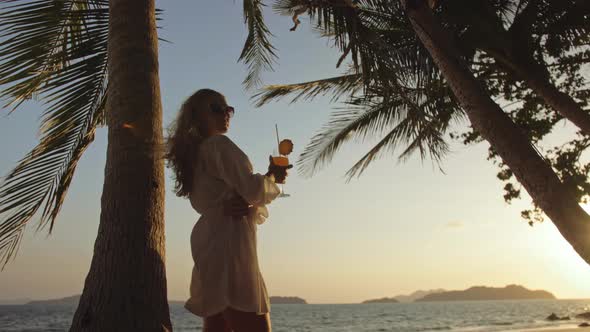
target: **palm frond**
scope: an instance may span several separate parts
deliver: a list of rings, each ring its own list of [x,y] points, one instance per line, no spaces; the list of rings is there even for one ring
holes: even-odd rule
[[[462,113],[458,105],[441,86],[443,82],[440,76],[437,81],[432,81],[427,85],[415,87],[405,87],[395,83],[388,87],[375,87],[361,96],[351,98],[347,103],[347,109],[335,113],[306,147],[297,162],[301,173],[308,177],[331,160],[342,144],[351,139],[364,141],[368,138],[390,131],[387,137],[364,157],[347,175],[361,173],[365,168],[378,154],[384,146],[389,147],[390,151],[401,144],[407,144],[399,159],[404,160],[415,151],[419,151],[422,158],[429,154],[435,162],[439,162],[444,154],[448,151],[446,143],[442,138],[451,122],[462,118]]]
[[[388,133],[346,172],[347,181],[349,181],[354,177],[360,176],[372,162],[386,152],[392,153],[401,143],[407,145],[398,157],[400,161],[406,161],[414,152],[418,151],[422,160],[428,156],[436,163],[440,166],[442,159],[450,150],[444,136],[452,122],[454,115],[461,114],[452,110],[448,111],[438,112],[431,116],[419,116],[421,117],[410,116],[406,117],[397,123],[393,129]]]
[[[322,167],[331,161],[334,156],[343,144],[352,139],[356,133],[364,128],[380,126],[384,125],[386,118],[395,116],[395,112],[391,112],[392,109],[375,108],[368,110],[362,107],[348,107],[333,114],[330,119],[311,140],[299,157],[297,161],[298,171],[305,176],[311,176]]]
[[[82,154],[92,141],[96,127],[104,123],[104,109],[106,98],[106,77],[108,21],[108,0],[68,1],[36,0],[5,0],[0,11],[0,29],[2,33],[0,45],[0,83],[2,87],[0,95],[13,110],[25,100],[35,97],[47,106],[42,115],[40,131],[40,143],[22,159],[0,184],[0,262],[5,266],[17,251],[26,225],[42,207],[41,219],[37,231],[48,225],[51,232],[74,174],[75,168]]]
[[[333,36],[334,45],[341,50],[349,49],[353,62],[357,68],[359,63],[358,48],[356,40],[359,36],[357,29],[359,19],[357,13],[358,8],[352,5],[352,1],[346,0],[308,1],[302,0],[275,0],[273,7],[276,12],[283,15],[291,16],[302,9],[306,9],[312,20],[315,20],[317,27],[321,29],[325,35]]]
[[[332,159],[341,146],[350,139],[362,140],[388,132],[386,138],[366,155],[347,175],[360,173],[380,152],[383,147],[391,149],[406,144],[399,157],[402,161],[414,152],[419,151],[422,158],[428,155],[437,163],[448,150],[443,136],[451,120],[462,115],[461,110],[451,97],[451,92],[445,85],[435,64],[414,33],[398,2],[390,2],[367,0],[356,1],[352,8],[345,0],[320,1],[317,6],[309,8],[309,12],[318,32],[321,36],[330,38],[343,55],[351,54],[356,74],[362,76],[363,92],[361,96],[352,96],[361,89],[354,90],[345,110],[336,112],[307,146],[297,162],[301,173],[309,176]],[[302,99],[309,99],[321,94],[330,92],[340,97],[343,91],[352,91],[340,77],[297,84],[270,86],[256,96],[260,105],[277,98],[293,95],[292,102]],[[291,15],[305,1],[289,0],[275,1],[275,10],[284,15]]]
[[[310,81],[302,83],[275,85],[271,85],[263,87],[260,92],[257,93],[252,97],[255,101],[255,106],[260,107],[274,100],[283,98],[289,95],[294,95],[289,102],[292,103],[302,100],[308,101],[318,96],[324,95],[332,93],[332,102],[345,95],[350,96],[360,91],[363,85],[361,74],[348,74],[325,79]]]
[[[287,16],[291,16],[302,9],[308,9],[310,4],[306,1],[296,0],[274,0],[272,7],[274,12],[280,15]]]
[[[261,73],[265,70],[269,71],[273,69],[273,63],[277,60],[276,50],[270,41],[271,34],[264,21],[262,10],[265,5],[259,0],[244,0],[243,5],[244,19],[248,29],[248,34],[242,51],[239,60],[244,62],[248,67],[249,72],[243,82],[244,86],[249,89],[259,86],[261,83]]]
[[[415,70],[421,70],[428,73],[437,70],[429,55],[415,35],[411,26],[398,2],[387,2],[375,0],[350,1],[346,0],[331,0],[312,2],[297,0],[276,0],[273,6],[277,12],[283,15],[290,15],[304,5],[308,5],[308,12],[313,23],[316,31],[320,36],[329,38],[334,46],[342,52],[338,64],[346,57],[350,57],[356,73],[362,73],[364,82],[367,87],[379,80],[388,80],[392,73],[401,70],[407,70],[410,65]]]

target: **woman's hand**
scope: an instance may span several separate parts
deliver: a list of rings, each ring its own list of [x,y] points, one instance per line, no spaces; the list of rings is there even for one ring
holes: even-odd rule
[[[249,208],[250,206],[240,195],[236,194],[233,198],[225,200],[223,203],[223,207],[224,215],[235,217],[240,217],[247,216],[249,212]]]
[[[281,166],[274,164],[272,156],[269,156],[269,160],[270,164],[269,163],[268,172],[265,174],[268,175],[273,174],[275,178],[275,182],[281,184],[285,183],[286,178],[288,175],[288,169],[290,169],[294,166],[290,164],[287,166]]]

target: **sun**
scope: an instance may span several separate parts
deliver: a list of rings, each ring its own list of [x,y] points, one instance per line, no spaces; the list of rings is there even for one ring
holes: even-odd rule
[[[576,289],[579,295],[575,297],[585,296],[582,294],[590,294],[590,285],[587,280],[590,275],[590,267],[578,254],[560,233],[554,225],[545,228],[543,234],[539,234],[543,239],[545,255],[549,257],[548,264],[548,269],[552,271],[551,274],[555,274],[559,275],[561,280],[567,280],[571,289]],[[579,204],[583,209],[590,214],[590,204]],[[545,223],[551,223],[551,221],[546,219]]]

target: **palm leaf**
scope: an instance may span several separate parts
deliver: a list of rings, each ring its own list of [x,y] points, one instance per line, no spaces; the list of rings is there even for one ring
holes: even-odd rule
[[[243,83],[248,90],[261,84],[261,73],[265,70],[272,70],[273,63],[276,61],[277,56],[275,52],[276,50],[272,45],[269,39],[272,35],[264,22],[262,10],[265,5],[259,0],[243,0],[244,21],[248,29],[248,34],[242,51],[239,60],[244,62],[248,67],[248,73]]]
[[[291,102],[303,99],[307,100],[321,94],[332,93],[334,98],[340,97],[346,92],[351,96],[361,91],[350,87],[347,78],[362,76],[364,86],[363,95],[352,97],[347,103],[347,108],[334,114],[329,121],[311,140],[297,162],[302,173],[309,176],[331,160],[340,147],[350,139],[362,140],[388,132],[385,139],[367,154],[347,175],[360,173],[380,152],[383,147],[394,148],[403,144],[407,144],[399,157],[402,161],[414,152],[419,151],[422,158],[429,154],[437,163],[449,149],[443,137],[448,125],[454,117],[461,116],[460,109],[450,96],[452,95],[442,80],[438,70],[428,53],[417,39],[398,2],[370,1],[357,1],[357,7],[343,6],[344,1],[327,1],[309,10],[320,35],[331,39],[344,55],[351,54],[357,76],[343,76],[297,84],[269,86],[255,96],[259,106],[271,100],[293,95]],[[301,2],[294,0],[280,0],[275,2],[275,11],[288,16],[301,6]]]
[[[363,96],[353,97],[347,102],[347,108],[334,114],[328,122],[311,140],[297,162],[302,175],[310,176],[331,160],[342,144],[352,139],[363,141],[370,137],[377,136],[389,131],[387,136],[346,174],[350,176],[361,173],[366,167],[381,151],[383,147],[388,147],[390,151],[401,144],[406,144],[405,150],[399,155],[400,160],[405,160],[412,152],[419,151],[422,158],[429,154],[437,163],[448,150],[446,143],[442,138],[452,120],[462,119],[462,112],[456,103],[443,88],[444,83],[440,77],[435,81],[431,81],[428,85],[416,87],[404,87],[398,84],[393,84],[389,87],[377,87],[366,92]]]
[[[37,231],[48,225],[51,232],[74,174],[75,168],[82,154],[92,141],[96,127],[104,123],[104,109],[106,98],[106,76],[108,21],[108,0],[81,1],[21,0],[4,0],[0,15],[0,28],[2,32],[0,46],[0,83],[2,87],[0,95],[13,110],[26,100],[35,97],[47,106],[42,115],[40,131],[40,143],[28,153],[4,179],[0,185],[0,260],[4,267],[17,251],[26,225],[41,207],[43,209]]]
[[[416,113],[409,112],[407,116],[396,123],[394,127],[374,146],[358,161],[346,172],[348,182],[354,176],[360,176],[371,163],[385,152],[393,152],[400,144],[405,144],[405,148],[398,157],[400,161],[405,161],[414,153],[418,151],[422,160],[428,156],[440,166],[443,157],[450,151],[448,144],[444,138],[445,133],[447,132],[451,123],[459,121],[462,117],[462,113],[457,111],[456,106],[450,101],[448,107],[439,107],[443,105],[435,105],[441,101],[436,99],[419,106],[426,111],[416,116]]]
[[[334,156],[343,144],[354,138],[354,135],[365,128],[385,125],[385,118],[394,116],[395,112],[388,112],[388,109],[376,108],[368,110],[361,107],[353,108],[349,107],[337,112],[332,115],[330,119],[322,128],[319,133],[314,136],[305,148],[297,161],[298,168],[300,173],[305,176],[311,176],[322,167],[331,161]]]
[[[292,103],[302,100],[308,101],[320,95],[332,94],[332,102],[344,95],[352,95],[358,92],[362,89],[362,74],[348,74],[331,78],[293,84],[275,85],[264,86],[260,91],[252,97],[255,101],[256,107],[260,107],[268,103],[273,100],[280,99],[289,95],[294,95],[289,102]]]
[[[367,87],[380,80],[388,80],[392,73],[408,71],[410,65],[419,75],[421,70],[426,75],[438,70],[429,55],[415,35],[411,26],[398,2],[369,0],[355,1],[355,5],[351,7],[351,2],[346,0],[321,1],[309,8],[310,17],[315,26],[315,30],[320,36],[329,38],[334,46],[343,52],[338,64],[346,57],[350,56],[353,66],[357,74],[363,74],[363,81]],[[296,0],[276,0],[273,6],[274,10],[283,15],[290,15],[307,2]]]

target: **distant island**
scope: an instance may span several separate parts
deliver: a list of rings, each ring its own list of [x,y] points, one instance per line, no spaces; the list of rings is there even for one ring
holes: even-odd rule
[[[441,301],[459,301],[482,300],[512,300],[545,299],[556,299],[554,295],[549,292],[542,290],[529,290],[522,286],[518,285],[509,285],[503,288],[486,287],[482,286],[476,286],[460,291],[448,291],[440,293],[429,294],[421,298],[416,300],[416,302]]]
[[[420,290],[416,291],[408,295],[399,295],[392,297],[385,297],[377,299],[372,299],[361,302],[362,304],[375,303],[390,303],[409,302],[413,302],[417,299],[422,298],[427,295],[435,293],[440,293],[446,291],[443,289],[436,289],[432,290],[426,290],[428,291]]]
[[[0,305],[22,305],[31,301],[33,300],[29,298],[14,298],[12,299],[0,299]]]
[[[274,296],[270,296],[270,300],[271,304],[307,304],[306,300],[303,299],[298,297],[290,297]]]
[[[399,303],[399,301],[394,298],[390,298],[384,297],[385,298],[376,299],[366,300],[362,302],[363,304],[378,303]]]
[[[447,291],[443,289],[437,289],[424,291],[420,290],[408,295],[400,295],[393,297],[387,297],[365,300],[362,304],[377,303],[422,302],[439,301],[467,301],[478,300],[482,301],[489,300],[517,300],[550,299],[557,299],[552,293],[544,290],[531,290],[519,285],[509,285],[503,288],[499,288],[480,286],[476,286],[463,290]],[[35,300],[24,303],[24,305],[76,305],[79,303],[80,295],[76,295],[57,299],[41,300]],[[306,300],[299,297],[291,296],[270,296],[270,302],[273,304],[307,304]],[[169,303],[179,304],[183,304],[185,301],[169,301]]]
[[[447,291],[444,289],[433,289],[431,290],[419,290],[412,293],[408,295],[400,295],[393,297],[400,302],[413,302],[430,294],[441,293]]]
[[[41,300],[37,300],[31,301],[26,303],[26,305],[76,305],[79,303],[80,295],[73,295],[75,296],[71,296],[58,299]]]

